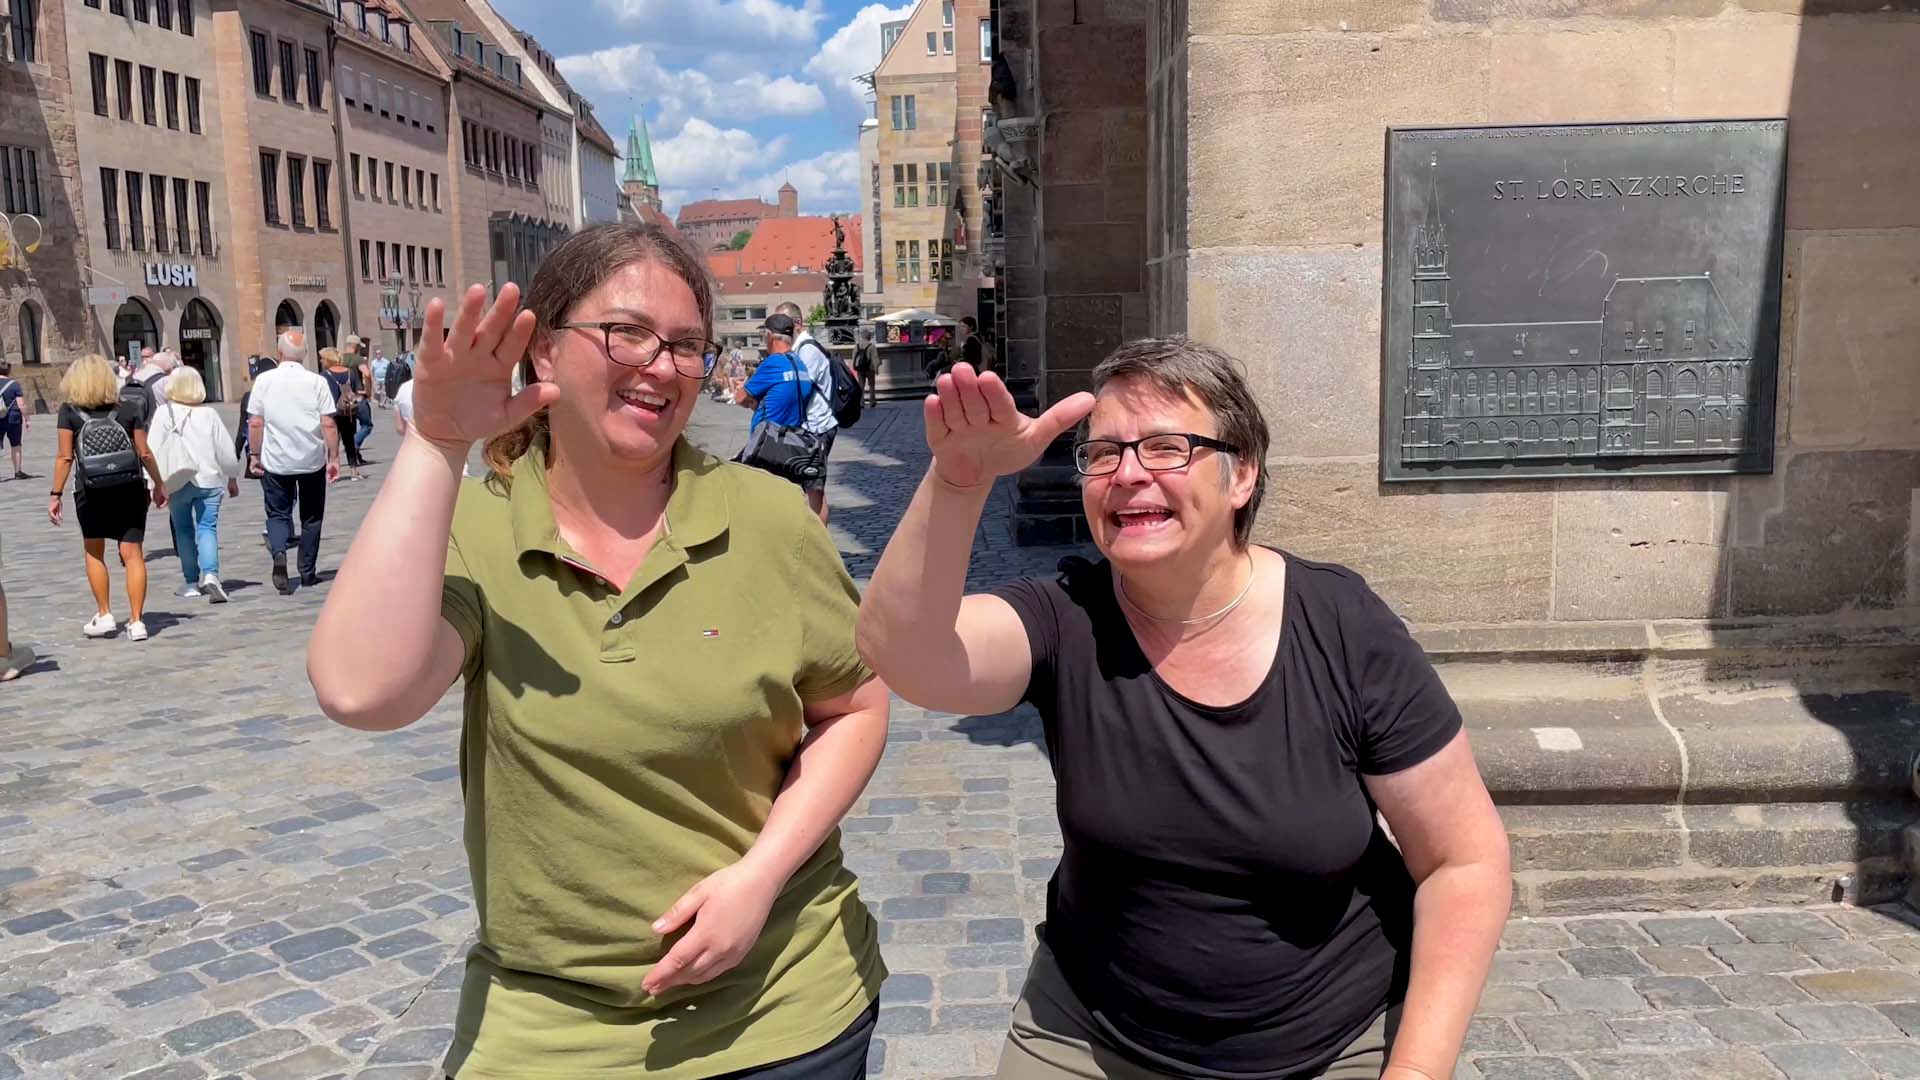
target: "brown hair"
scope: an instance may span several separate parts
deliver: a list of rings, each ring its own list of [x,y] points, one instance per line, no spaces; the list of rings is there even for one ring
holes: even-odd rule
[[[1247,547],[1267,483],[1266,458],[1270,443],[1269,427],[1245,377],[1243,365],[1224,351],[1184,336],[1140,339],[1121,346],[1096,368],[1092,376],[1092,390],[1097,396],[1108,382],[1123,378],[1140,378],[1159,391],[1175,397],[1193,396],[1213,414],[1218,428],[1217,437],[1239,448],[1238,455],[1256,467],[1255,488],[1246,505],[1235,511],[1234,534],[1236,547]]]
[[[618,272],[633,264],[654,261],[671,271],[690,287],[698,306],[704,335],[712,338],[714,284],[702,261],[676,234],[661,226],[640,221],[595,225],[569,237],[545,257],[526,292],[524,306],[536,315],[535,344],[544,341],[556,325],[565,321],[576,306]],[[520,427],[487,441],[482,457],[495,481],[508,488],[514,463],[548,433],[548,419],[543,409]],[[522,380],[529,384],[539,381],[530,358],[521,364]]]

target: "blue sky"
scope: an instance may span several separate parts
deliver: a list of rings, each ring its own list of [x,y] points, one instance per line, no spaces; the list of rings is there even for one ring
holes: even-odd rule
[[[799,190],[803,214],[855,209],[859,207],[857,133],[866,93],[853,77],[871,71],[879,60],[879,26],[910,13],[912,0],[889,4],[841,0],[491,0],[498,12],[535,36],[557,59],[570,84],[594,102],[597,116],[623,149],[630,117],[639,110],[650,128],[656,163],[669,213],[688,201],[711,196],[771,198],[787,177]]]

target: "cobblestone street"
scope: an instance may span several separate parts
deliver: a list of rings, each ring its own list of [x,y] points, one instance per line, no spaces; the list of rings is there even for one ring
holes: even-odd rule
[[[28,480],[0,484],[7,596],[14,633],[44,658],[21,682],[0,687],[0,1077],[433,1078],[448,1042],[473,909],[459,833],[456,696],[411,728],[377,737],[336,727],[319,715],[303,674],[307,633],[328,586],[281,598],[268,586],[259,489],[250,484],[223,511],[223,568],[234,598],[224,608],[171,597],[180,580],[162,514],[150,515],[150,642],[81,639],[89,609],[76,526],[54,529],[43,516],[55,426],[39,416],[29,437]],[[1495,1080],[1678,1078],[1828,1080],[1920,1077],[1920,920],[1901,909],[1823,908],[1514,921],[1457,1076]],[[871,1073],[889,1078],[958,1078],[991,1074],[1060,843],[1037,718],[935,716],[898,702],[881,771],[844,825],[846,853],[879,917],[890,970]],[[864,580],[926,463],[917,403],[884,406],[839,439],[834,460],[833,532],[852,572]],[[1047,571],[1063,552],[1015,549],[1007,535],[1004,491],[975,542],[976,583]],[[376,463],[367,482],[333,487],[320,567],[329,578],[386,469]],[[702,402],[693,437],[727,456],[745,439],[745,411]],[[385,413],[366,452],[384,463],[396,442]],[[126,617],[119,568],[113,561],[116,614]]]

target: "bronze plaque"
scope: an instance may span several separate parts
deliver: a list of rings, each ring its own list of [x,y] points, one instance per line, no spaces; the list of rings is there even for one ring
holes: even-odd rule
[[[1757,472],[1772,470],[1782,253],[1786,123],[1783,119],[1503,127],[1390,129],[1387,148],[1384,260],[1382,477],[1386,480]]]

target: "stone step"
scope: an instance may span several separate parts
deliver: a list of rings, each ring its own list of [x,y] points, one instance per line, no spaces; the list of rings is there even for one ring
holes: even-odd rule
[[[1877,903],[1903,897],[1920,809],[1908,798],[1866,803],[1796,803],[1685,805],[1509,805],[1500,807],[1512,848],[1517,913],[1566,914],[1601,910],[1682,908],[1836,902]]]

